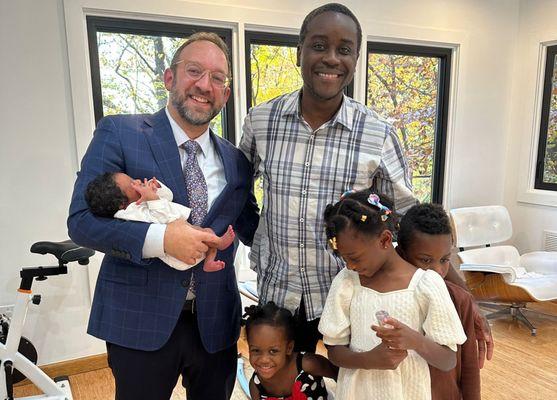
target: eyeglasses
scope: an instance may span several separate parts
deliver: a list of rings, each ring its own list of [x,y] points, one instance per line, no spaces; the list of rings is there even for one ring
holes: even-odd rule
[[[224,73],[217,71],[212,71],[202,68],[199,64],[192,62],[188,62],[184,64],[184,69],[186,76],[195,81],[199,80],[206,74],[208,74],[212,85],[219,88],[223,88],[228,87],[232,79]],[[173,65],[176,65],[185,61],[184,60],[180,60]]]

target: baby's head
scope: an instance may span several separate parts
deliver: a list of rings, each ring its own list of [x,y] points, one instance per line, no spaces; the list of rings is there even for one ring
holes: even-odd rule
[[[360,191],[350,191],[345,193],[337,203],[327,205],[324,215],[326,233],[329,245],[334,251],[344,259],[346,266],[364,276],[370,277],[381,268],[393,249],[392,245],[393,233],[397,224],[397,217],[393,209],[392,201],[384,195],[378,195],[367,189]]]
[[[141,183],[140,180],[135,180],[123,173],[118,172],[116,173],[105,173],[98,176],[89,183],[86,189],[85,195],[85,199],[92,213],[97,216],[102,217],[112,218],[117,211],[125,208],[132,202],[139,200],[140,196],[138,192],[133,188],[132,183],[137,182]]]
[[[411,207],[401,220],[398,236],[398,250],[400,255],[408,262],[422,269],[432,269],[439,273],[442,277],[445,277],[450,267],[450,258],[453,241],[450,220],[442,206],[438,204],[425,203]]]
[[[245,309],[247,317],[245,328],[249,349],[249,357],[250,363],[260,377],[264,379],[269,379],[273,376],[286,365],[288,358],[293,352],[294,344],[295,320],[291,312],[286,309],[279,307],[274,302],[269,302],[262,306],[250,306]]]

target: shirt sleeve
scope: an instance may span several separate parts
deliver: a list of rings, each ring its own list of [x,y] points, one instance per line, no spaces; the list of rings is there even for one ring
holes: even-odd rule
[[[466,342],[466,337],[461,322],[446,286],[441,276],[432,270],[427,270],[418,284],[416,292],[419,304],[422,311],[425,315],[425,319],[422,328],[426,336],[438,344],[446,346],[456,352],[457,350],[457,345]]]
[[[252,165],[255,176],[258,176],[259,167],[261,159],[257,150],[256,140],[254,134],[252,120],[252,115],[250,111],[244,119],[243,129],[242,127],[243,132],[238,148],[242,151],[248,160]]]
[[[481,386],[479,365],[473,313],[473,304],[474,300],[470,293],[459,287],[453,290],[458,313],[462,323],[467,339],[461,346],[461,358],[460,363],[461,367],[460,376],[460,386],[464,400],[481,400],[480,388]]]
[[[328,294],[322,315],[318,326],[319,330],[323,335],[323,342],[328,345],[346,345],[350,343],[351,330],[350,315],[350,304],[355,288],[354,281],[350,275],[351,271],[343,268],[334,279]]]
[[[166,229],[167,224],[156,224],[154,223],[149,226],[145,239],[142,251],[142,257],[147,259],[148,258],[161,258],[165,256],[164,247],[164,237]]]
[[[388,125],[386,138],[383,145],[381,156],[381,162],[373,177],[372,190],[388,195],[394,201],[395,209],[397,213],[403,214],[411,207],[416,204],[416,200],[412,192],[412,186],[410,172],[403,150],[397,135],[393,128]]]
[[[158,188],[157,193],[157,194],[160,199],[164,199],[169,201],[170,202],[174,201],[173,200],[173,194],[171,190],[165,185],[162,182],[158,181],[159,185],[160,183],[160,188]]]

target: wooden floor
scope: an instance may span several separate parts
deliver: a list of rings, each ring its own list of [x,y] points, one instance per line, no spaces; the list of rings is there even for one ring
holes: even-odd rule
[[[509,319],[494,320],[492,326],[496,346],[493,361],[487,362],[482,372],[482,400],[557,400],[557,319],[531,312],[527,315],[538,329],[537,337],[532,337],[526,328]],[[74,400],[108,400],[114,398],[114,383],[110,370],[105,368],[97,371],[74,375],[70,377]],[[26,396],[39,394],[32,384],[16,388],[16,396]],[[544,313],[557,316],[557,304],[548,304],[534,308]],[[171,400],[185,400],[185,391],[178,383]],[[246,398],[237,384],[232,400],[245,400]],[[245,341],[241,339],[239,343],[239,350],[246,355]],[[246,361],[246,369],[251,369]]]

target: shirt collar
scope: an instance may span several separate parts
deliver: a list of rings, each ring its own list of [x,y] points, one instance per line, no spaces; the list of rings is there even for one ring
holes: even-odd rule
[[[352,131],[353,125],[354,105],[352,99],[343,94],[343,99],[339,110],[327,124],[333,126],[337,124],[341,124],[351,131]],[[287,96],[282,112],[282,116],[294,116],[301,117],[301,100],[302,88],[297,91],[293,92]]]
[[[165,107],[165,111],[170,123],[171,127],[177,146],[180,147],[189,140],[191,140],[184,131],[177,123],[172,117],[169,112],[167,107]],[[209,149],[210,143],[209,127],[205,132],[194,140],[199,144],[202,152],[205,157]]]

